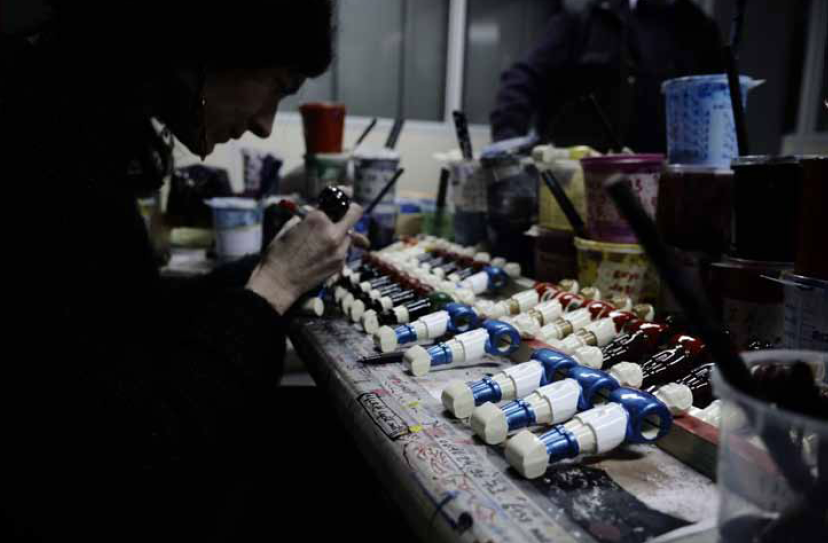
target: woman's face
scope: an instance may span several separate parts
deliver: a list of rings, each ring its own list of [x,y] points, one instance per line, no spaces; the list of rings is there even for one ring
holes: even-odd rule
[[[205,129],[197,125],[187,137],[179,138],[196,154],[210,154],[216,145],[240,138],[249,131],[262,138],[267,138],[271,133],[274,120],[280,101],[284,98],[296,93],[306,79],[282,68],[264,68],[260,69],[238,69],[207,72],[204,89],[205,105],[203,115]]]

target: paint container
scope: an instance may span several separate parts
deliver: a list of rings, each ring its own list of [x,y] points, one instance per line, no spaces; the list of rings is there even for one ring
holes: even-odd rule
[[[577,251],[574,244],[574,235],[571,231],[550,229],[538,227],[538,235],[535,240],[535,279],[542,282],[557,283],[561,280],[578,276],[578,268]]]
[[[551,171],[560,184],[581,218],[585,218],[587,214],[583,169],[579,160],[588,156],[593,152],[590,148],[581,146],[565,149],[547,149],[540,147],[533,151],[533,158],[538,169],[542,171],[547,170]],[[539,196],[538,225],[544,228],[554,230],[572,230],[570,223],[550,191],[544,184],[539,187]]]
[[[727,77],[724,73],[715,75],[691,76],[665,81],[662,85],[662,91],[665,96],[666,106],[666,122],[668,157],[670,163],[725,168],[729,167],[730,161],[738,156],[738,145]],[[743,104],[746,104],[748,91],[763,83],[742,75],[740,79]]]
[[[533,239],[524,234],[536,221],[538,205],[537,200],[538,176],[527,171],[526,166],[531,164],[531,160],[500,148],[496,145],[485,150],[481,162],[486,173],[487,187],[487,231],[488,244],[492,254],[496,254],[510,261],[519,263],[526,274],[533,275],[534,257]]]
[[[250,254],[258,254],[262,244],[262,226],[263,212],[262,208],[257,200],[238,198],[213,198],[205,202],[212,209],[213,215],[217,258],[222,261],[232,261]]]
[[[802,186],[802,167],[796,157],[748,156],[735,159],[732,164],[734,175],[732,223],[730,255],[743,259],[764,261],[793,262],[796,257],[796,248],[799,226],[799,211]]]
[[[299,107],[303,121],[303,127],[306,146],[307,155],[338,153],[342,152],[342,147],[346,109],[343,104],[323,103],[307,103]]]
[[[581,285],[587,285],[597,287],[606,299],[616,294],[629,296],[633,300],[640,303],[654,303],[658,295],[658,283],[657,276],[645,254],[643,247],[635,244],[615,244],[582,239],[576,237],[574,241],[577,250],[578,280]]]
[[[711,301],[722,317],[722,322],[729,331],[733,342],[738,348],[743,349],[752,342],[757,340],[776,345],[781,345],[783,333],[784,309],[784,293],[783,286],[772,279],[778,279],[783,272],[791,269],[793,263],[755,261],[726,257],[723,261],[710,264],[710,283],[709,292]]]
[[[668,165],[660,178],[656,218],[658,229],[665,243],[681,250],[706,254],[717,257],[729,250],[732,204],[733,182],[733,171],[726,169],[700,166]]]
[[[717,483],[719,494],[718,528],[722,541],[739,542],[817,541],[823,540],[825,515],[824,505],[817,506],[816,499],[824,495],[818,477],[824,477],[825,463],[825,447],[828,443],[828,421],[800,414],[744,394],[725,381],[719,371],[713,373],[714,394],[722,401],[718,443]],[[803,361],[825,373],[828,368],[828,353],[822,352],[790,350],[765,350],[742,354],[747,365],[788,364]],[[766,532],[776,522],[784,522],[774,534]],[[795,484],[784,475],[793,471],[797,474]],[[791,515],[794,511],[803,513],[803,506],[812,508],[809,514]],[[777,461],[786,463],[782,467]]]
[[[479,161],[475,160],[461,160],[449,162],[451,192],[454,209],[453,225],[455,243],[466,246],[474,246],[486,241],[487,187],[485,173]]]
[[[306,183],[303,195],[308,201],[315,201],[324,188],[346,184],[348,176],[348,168],[350,161],[350,154],[314,154],[305,156],[305,167]]]
[[[828,251],[826,245],[825,233],[828,228],[828,219],[826,219],[826,202],[828,202],[828,156],[811,156],[799,158],[803,171],[802,197],[800,206],[799,223],[795,270],[798,275],[811,277],[828,281]]]
[[[378,196],[399,169],[400,157],[397,152],[386,148],[380,149],[369,149],[362,147],[354,155],[354,198],[356,202],[364,207],[368,205]],[[396,197],[396,186],[389,189],[380,202],[374,209],[370,217],[363,217],[363,228],[371,240],[372,248],[377,249],[387,246],[393,241],[395,233],[397,216]]]
[[[637,243],[637,238],[628,223],[621,217],[609,195],[604,188],[604,182],[613,175],[620,173],[625,175],[631,180],[631,185],[649,216],[655,219],[658,198],[659,180],[664,164],[664,155],[652,154],[631,154],[627,155],[610,155],[599,157],[583,158],[581,162],[584,171],[587,205],[587,229],[592,240],[609,243],[632,244]]]
[[[784,338],[783,343],[786,348],[797,349],[807,349],[828,352],[828,281],[820,279],[805,277],[791,273],[784,273],[781,278],[784,289]]]

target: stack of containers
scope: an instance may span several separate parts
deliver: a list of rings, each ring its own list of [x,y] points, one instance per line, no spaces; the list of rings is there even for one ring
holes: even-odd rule
[[[665,160],[662,154],[619,154],[584,158],[580,160],[584,173],[587,208],[586,226],[589,239],[574,238],[578,261],[578,278],[581,283],[595,286],[603,293],[625,295],[640,302],[655,303],[658,295],[658,281],[655,273],[629,224],[622,218],[604,187],[605,181],[616,174],[623,174],[628,178],[645,211],[654,219],[658,200],[659,181]]]
[[[535,279],[544,282],[557,282],[565,278],[577,276],[577,255],[574,244],[574,235],[572,227],[549,189],[541,183],[539,193],[538,234],[535,245]],[[559,183],[581,217],[586,216],[586,202],[583,170],[579,160],[597,154],[591,148],[584,146],[561,148],[545,145],[534,148],[532,155],[536,168],[540,171],[551,171]]]
[[[676,262],[701,290],[708,293],[736,345],[742,348],[755,341],[777,345],[782,341],[784,305],[784,290],[781,284],[770,279],[793,267],[796,248],[796,226],[802,179],[800,162],[793,157],[739,156],[735,127],[726,74],[680,78],[664,82],[663,89],[666,100],[669,163],[661,179],[658,212],[659,229]],[[668,292],[663,292],[661,298],[662,314],[677,312],[678,308]],[[747,93],[762,82],[741,76],[742,102],[747,103]]]
[[[306,146],[305,164],[306,180],[303,195],[308,201],[314,201],[324,187],[340,185],[346,181],[350,156],[343,152],[343,141],[346,110],[345,105],[330,103],[306,103],[300,107],[303,123],[303,129]]]

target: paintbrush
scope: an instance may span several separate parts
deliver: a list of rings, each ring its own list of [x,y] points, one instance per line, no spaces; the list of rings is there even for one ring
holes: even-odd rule
[[[391,150],[395,149],[402,130],[405,123],[405,118],[397,118],[395,121],[391,131],[385,144],[385,148],[391,149]]]
[[[540,173],[541,178],[549,189],[561,208],[577,236],[582,239],[587,239],[587,234],[585,225],[573,204],[552,172],[548,170]]]
[[[361,144],[367,137],[375,127],[377,123],[377,118],[373,118],[369,124],[364,130],[356,142],[354,146],[355,149],[361,145]]]

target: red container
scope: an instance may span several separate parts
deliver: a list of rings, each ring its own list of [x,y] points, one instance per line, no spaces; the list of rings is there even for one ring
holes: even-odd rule
[[[664,156],[657,154],[628,154],[585,158],[581,160],[584,172],[587,204],[587,229],[592,240],[613,243],[637,243],[637,238],[626,220],[621,217],[609,195],[604,188],[604,182],[615,174],[624,174],[630,179],[632,187],[648,215],[655,220],[660,176],[665,162]]]
[[[323,103],[310,103],[301,105],[300,110],[302,117],[307,154],[342,153],[342,147],[346,109],[343,104]]]

